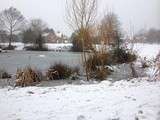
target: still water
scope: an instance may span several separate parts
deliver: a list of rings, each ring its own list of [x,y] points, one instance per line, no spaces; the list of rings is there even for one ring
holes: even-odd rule
[[[58,63],[60,62],[68,65],[72,67],[76,66],[81,67],[82,67],[81,56],[81,54],[80,53],[66,52],[57,52],[49,51],[45,52],[47,51],[42,52],[32,51],[10,51],[7,53],[0,53],[0,68],[4,68],[5,69],[9,72],[13,74],[15,74],[17,68],[22,68],[28,66],[32,66],[34,68],[41,69],[39,70],[46,71],[49,66],[55,64],[53,63]]]

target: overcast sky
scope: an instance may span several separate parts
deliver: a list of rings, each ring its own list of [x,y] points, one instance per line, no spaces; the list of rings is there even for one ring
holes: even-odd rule
[[[115,12],[118,16],[124,30],[128,30],[131,23],[134,28],[135,32],[143,28],[146,29],[154,27],[156,28],[160,28],[160,0],[98,0],[99,4],[99,8],[98,17],[102,16],[105,11],[105,10],[110,9]],[[71,32],[65,22],[65,0],[0,0],[0,10],[2,10],[11,6],[15,7],[22,12],[23,15],[28,19],[35,18],[39,18],[43,19],[46,23],[56,31],[60,31],[68,35],[70,35]]]

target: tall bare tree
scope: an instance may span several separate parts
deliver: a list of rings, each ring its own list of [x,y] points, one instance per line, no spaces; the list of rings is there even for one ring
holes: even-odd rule
[[[82,42],[83,50],[82,58],[82,62],[86,64],[86,60],[87,60],[85,44],[85,39],[87,39],[86,35],[88,35],[89,27],[93,25],[95,21],[97,6],[97,0],[66,0],[67,6],[67,10],[66,8],[67,14],[67,22],[72,29],[72,30],[76,31],[79,30],[79,35]],[[87,80],[89,80],[88,69],[85,64],[84,66],[87,78]]]
[[[104,44],[108,45],[113,44],[118,46],[119,47],[121,40],[120,42],[121,32],[120,27],[120,23],[116,14],[112,12],[108,12],[108,13],[104,15],[103,19],[101,21],[99,28],[99,34],[101,41],[103,41]]]
[[[6,9],[0,13],[0,21],[1,29],[2,29],[7,32],[8,32],[9,36],[9,46],[7,47],[11,48],[11,42],[13,41],[13,37],[14,33],[18,32],[19,31],[23,28],[25,21],[25,19],[21,13],[15,8],[11,7],[8,9]]]

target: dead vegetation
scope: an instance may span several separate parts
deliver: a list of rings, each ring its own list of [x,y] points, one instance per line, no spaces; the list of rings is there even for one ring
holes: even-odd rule
[[[4,69],[0,69],[0,79],[4,79],[11,78],[11,75]]]
[[[40,71],[32,69],[31,67],[27,67],[23,69],[17,69],[16,78],[16,85],[14,86],[19,86],[23,87],[36,85],[38,83],[42,80],[42,73]]]
[[[75,73],[77,76],[79,73],[79,68],[78,67],[72,68],[67,65],[61,63],[57,63],[51,66],[50,67],[47,72],[46,74],[47,80],[60,80],[70,78],[73,74],[75,77]]]
[[[155,61],[156,65],[156,71],[154,77],[155,80],[160,80],[160,51],[159,54],[157,56]]]

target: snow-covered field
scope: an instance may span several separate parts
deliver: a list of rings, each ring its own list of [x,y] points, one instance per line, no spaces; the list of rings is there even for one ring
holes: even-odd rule
[[[0,89],[0,120],[160,120],[160,81],[150,81],[150,78],[145,78],[141,78],[133,79],[130,81],[124,80],[118,81],[113,83],[108,81],[103,81],[100,83],[95,84],[71,85],[67,85],[48,87],[38,87],[16,88],[15,89],[8,87]],[[160,49],[160,45],[137,44],[134,48],[140,56],[144,57],[151,58],[155,57],[158,53]]]
[[[145,80],[141,80],[139,81],[135,79],[129,82],[125,81],[121,81],[112,83],[105,81],[99,84],[89,85],[82,85],[78,86],[74,85],[67,85],[55,87],[46,87],[44,88],[40,87],[17,88],[13,90],[9,90],[8,92],[8,88],[0,89],[0,119],[3,120],[160,120],[160,82],[148,82]]]
[[[146,57],[150,59],[157,57],[156,56],[160,51],[160,44],[148,44],[138,43],[136,44],[135,44],[133,49],[137,52],[138,55],[142,57]]]

